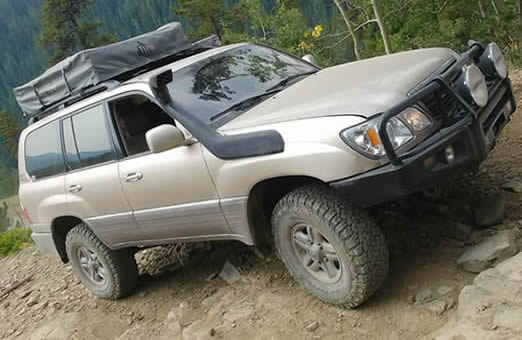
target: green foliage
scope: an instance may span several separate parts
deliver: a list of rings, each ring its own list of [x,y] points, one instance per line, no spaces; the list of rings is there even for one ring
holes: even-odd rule
[[[495,41],[502,47],[507,58],[514,63],[520,63],[520,40],[517,32],[521,31],[521,24],[518,19],[518,0],[480,0],[475,1],[463,0],[454,0],[450,1],[442,0],[425,1],[419,0],[383,0],[379,2],[385,19],[385,23],[391,38],[394,51],[441,46],[447,47],[460,51],[467,50],[467,43],[471,38],[485,43]],[[347,8],[352,20],[356,26],[366,23],[357,33],[364,45],[362,49],[363,56],[368,57],[383,54],[384,49],[376,22],[368,22],[372,17],[371,0],[357,0],[352,2],[354,6]]]
[[[0,234],[0,257],[4,257],[10,255],[23,249],[27,247],[32,243],[31,234],[31,229],[27,228],[16,228]]]
[[[17,158],[18,142],[19,137],[21,130],[20,125],[13,118],[9,116],[8,112],[4,110],[5,111],[0,111],[0,138],[4,141],[4,146],[11,155],[15,158]]]
[[[290,0],[276,0],[271,7],[264,6],[262,2],[255,0],[240,0],[231,8],[229,24],[223,28],[223,43],[233,43],[245,41],[258,42],[275,47],[296,55],[315,54],[318,58],[320,64],[324,66],[334,64],[336,59],[334,51],[324,47],[330,42],[326,39],[321,39],[324,29],[320,23],[316,22],[314,27],[310,27],[297,2]]]
[[[9,197],[16,194],[18,190],[18,177],[16,171],[0,164],[0,198],[4,198]]]
[[[198,38],[208,36],[215,33],[221,40],[223,28],[225,24],[225,7],[223,1],[207,0],[177,0],[178,5],[173,8],[176,14],[185,18],[190,24],[191,29],[188,33],[193,37]]]
[[[99,29],[104,25],[99,21],[90,21],[86,20],[89,11],[96,0],[44,0],[41,10],[42,14],[41,18],[42,30],[38,43],[40,48],[48,51],[52,51],[53,55],[49,58],[49,64],[52,65],[71,55],[75,52],[79,50],[101,46],[114,42],[116,39],[114,35],[106,33],[99,33]]]

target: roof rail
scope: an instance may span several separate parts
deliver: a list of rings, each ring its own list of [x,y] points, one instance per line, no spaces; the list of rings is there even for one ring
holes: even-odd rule
[[[119,86],[121,82],[114,80],[110,80],[94,86],[92,86],[75,93],[73,93],[59,101],[48,105],[43,108],[42,111],[30,118],[28,124],[30,125],[56,112],[83,100],[105,91],[111,90]],[[28,116],[23,112],[24,117]]]

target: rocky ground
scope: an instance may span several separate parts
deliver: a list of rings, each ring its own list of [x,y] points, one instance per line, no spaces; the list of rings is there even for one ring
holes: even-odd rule
[[[227,242],[201,246],[195,249],[175,247],[152,249],[138,255],[141,275],[136,294],[117,302],[95,299],[83,288],[69,267],[31,247],[0,261],[0,338],[25,339],[138,339],[146,338],[183,339],[241,338],[260,339],[374,339],[434,339],[499,339],[522,338],[522,254],[515,255],[522,250],[522,120],[520,109],[513,121],[505,130],[496,148],[477,174],[463,177],[429,195],[420,195],[373,209],[390,244],[391,258],[390,274],[382,288],[367,303],[355,310],[342,310],[322,303],[309,295],[293,281],[271,250],[258,251],[233,242]],[[521,99],[522,72],[514,72],[513,77],[520,107]]]

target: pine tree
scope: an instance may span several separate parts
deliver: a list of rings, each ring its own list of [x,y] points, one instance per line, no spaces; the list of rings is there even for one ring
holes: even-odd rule
[[[113,35],[106,33],[99,33],[100,29],[104,24],[99,21],[88,22],[86,19],[95,0],[44,0],[41,9],[41,19],[42,31],[38,43],[40,48],[49,51],[53,53],[49,60],[49,64],[54,64],[71,55],[78,50],[96,47],[114,42],[116,40]]]
[[[7,111],[3,110],[0,113],[0,138],[3,142],[4,146],[11,155],[16,158],[17,154],[18,144],[18,140],[21,130],[20,126],[14,119],[10,117]]]
[[[211,0],[178,0],[178,6],[174,9],[176,14],[184,17],[185,20],[191,23],[194,27],[198,28],[196,36],[200,37],[207,36],[211,34],[215,34],[222,40],[222,33],[225,22],[225,7],[223,1]]]

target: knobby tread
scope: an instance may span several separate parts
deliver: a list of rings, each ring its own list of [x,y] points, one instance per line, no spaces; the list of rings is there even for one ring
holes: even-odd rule
[[[327,301],[319,294],[313,294],[324,301],[345,308],[355,308],[368,299],[383,283],[387,275],[389,267],[389,254],[384,236],[372,218],[363,210],[357,208],[348,203],[329,187],[321,185],[313,185],[299,188],[291,192],[281,199],[273,210],[272,223],[273,233],[276,238],[275,244],[280,257],[288,268],[290,268],[288,261],[282,254],[276,230],[284,214],[297,213],[303,208],[309,214],[313,214],[331,229],[344,249],[351,263],[352,271],[352,283],[350,291],[342,301]],[[305,280],[300,280],[290,271],[295,279],[309,291],[318,289]]]
[[[70,230],[66,237],[66,249],[69,259],[72,259],[70,252],[72,244],[79,242],[86,241],[99,250],[106,263],[108,273],[112,278],[111,282],[112,284],[109,288],[109,293],[104,296],[96,295],[102,298],[116,300],[125,296],[132,292],[136,284],[138,276],[138,268],[132,251],[126,249],[118,250],[111,250],[99,240],[86,224],[80,224]]]

